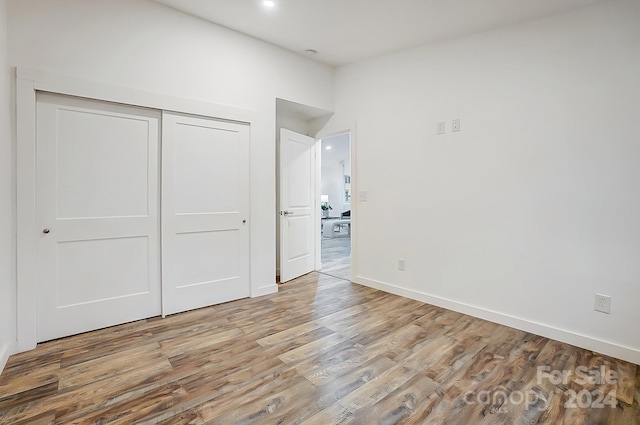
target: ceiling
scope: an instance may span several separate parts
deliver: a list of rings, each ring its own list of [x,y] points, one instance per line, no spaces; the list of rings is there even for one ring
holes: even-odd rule
[[[160,3],[303,55],[307,49],[317,50],[317,54],[311,56],[318,61],[334,66],[338,66],[358,61],[363,59],[418,46],[555,14],[602,1],[598,0],[274,0],[275,6],[271,8],[265,7],[262,0],[153,0]]]

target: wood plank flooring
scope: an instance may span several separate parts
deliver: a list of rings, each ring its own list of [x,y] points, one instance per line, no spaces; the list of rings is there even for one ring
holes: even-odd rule
[[[351,279],[351,239],[345,229],[341,229],[340,234],[333,238],[327,238],[323,237],[321,241],[321,249],[322,273],[349,280]]]
[[[541,337],[365,287],[324,274],[313,273],[281,286],[278,294],[224,304],[168,317],[145,320],[41,344],[36,350],[11,357],[0,379],[0,423],[21,425],[82,424],[368,424],[610,424],[639,425],[640,367]],[[602,367],[619,373],[614,383],[587,382],[574,373],[564,382],[539,377],[538,366],[548,366],[550,371],[574,371],[581,365],[593,373]],[[616,392],[615,406],[597,407],[597,392]],[[572,401],[572,391],[581,396]]]

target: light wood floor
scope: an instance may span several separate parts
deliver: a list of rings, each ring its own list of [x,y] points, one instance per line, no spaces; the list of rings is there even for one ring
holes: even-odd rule
[[[164,318],[154,318],[42,344],[35,350],[12,357],[0,378],[0,424],[306,424],[625,424],[638,424],[638,381],[636,366],[541,337],[353,284],[318,272],[282,285],[278,294],[234,302]],[[536,382],[537,366],[548,366],[553,370],[570,370],[583,365],[594,371],[602,366],[618,372],[617,384],[601,386],[585,384],[585,389],[573,377],[565,384],[555,385],[548,380]],[[628,401],[613,408],[565,408],[566,391],[616,390],[618,398]],[[478,395],[499,389],[510,395],[513,401],[467,404],[464,400],[478,400]],[[538,395],[539,399],[530,406],[519,402],[518,393]],[[548,400],[549,410],[540,409],[543,400]]]
[[[321,243],[321,249],[322,273],[349,280],[351,279],[351,240],[347,233],[347,231],[343,229],[339,235],[333,238],[322,238]]]

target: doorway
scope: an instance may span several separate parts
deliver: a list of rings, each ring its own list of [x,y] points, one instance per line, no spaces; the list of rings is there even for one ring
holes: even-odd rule
[[[351,180],[351,149],[350,132],[321,139],[321,168],[320,197],[322,214],[321,223],[321,272],[337,277],[349,280],[351,279],[351,231],[352,227],[351,218],[352,191]]]

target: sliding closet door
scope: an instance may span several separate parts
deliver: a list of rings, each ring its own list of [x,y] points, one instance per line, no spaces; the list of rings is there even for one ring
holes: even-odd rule
[[[160,111],[58,95],[39,94],[37,100],[37,134],[36,183],[38,236],[37,255],[37,340],[43,341],[153,316],[160,315],[159,166],[158,150],[159,143]]]
[[[170,314],[250,296],[249,269],[249,126],[244,124],[165,112],[163,116],[162,183],[162,257],[163,313]]]

